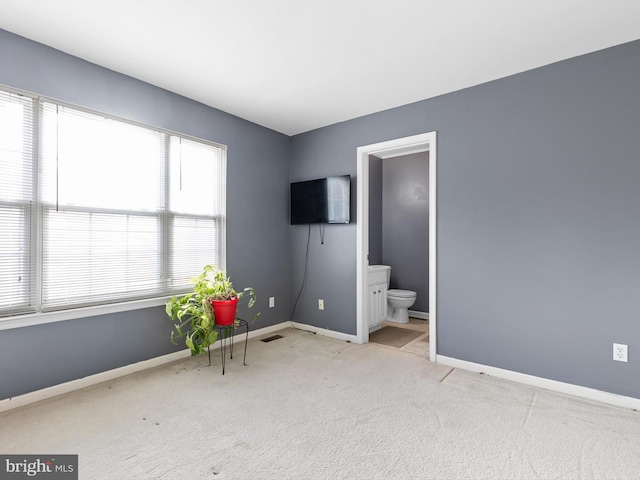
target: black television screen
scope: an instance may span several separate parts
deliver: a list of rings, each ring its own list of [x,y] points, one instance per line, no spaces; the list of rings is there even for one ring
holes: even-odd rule
[[[350,223],[350,175],[345,176],[331,177],[307,181],[291,183],[290,196],[290,221],[291,225],[318,223]]]

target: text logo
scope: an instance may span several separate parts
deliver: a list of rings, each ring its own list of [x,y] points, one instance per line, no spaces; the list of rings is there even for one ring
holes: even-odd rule
[[[78,480],[78,455],[0,455],[0,480],[38,479],[55,480]]]

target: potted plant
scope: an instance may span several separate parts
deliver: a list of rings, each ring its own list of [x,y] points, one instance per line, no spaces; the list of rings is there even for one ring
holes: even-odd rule
[[[207,351],[208,347],[216,342],[218,338],[218,331],[214,325],[232,326],[236,317],[236,310],[238,301],[245,296],[249,296],[248,307],[253,307],[256,299],[253,288],[247,287],[242,292],[238,292],[234,289],[231,281],[224,271],[215,269],[212,265],[207,265],[199,276],[190,280],[194,285],[192,292],[180,297],[174,296],[166,303],[166,313],[175,323],[171,333],[171,342],[176,344],[175,338],[185,338],[185,343],[190,349],[193,356]],[[260,316],[258,312],[252,320]]]

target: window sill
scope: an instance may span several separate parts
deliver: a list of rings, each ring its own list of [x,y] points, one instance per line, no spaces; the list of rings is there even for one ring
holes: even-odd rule
[[[0,331],[24,327],[39,325],[95,316],[129,311],[160,306],[164,306],[171,296],[167,296],[148,299],[87,307],[78,308],[67,310],[51,312],[20,315],[10,317],[0,318]]]

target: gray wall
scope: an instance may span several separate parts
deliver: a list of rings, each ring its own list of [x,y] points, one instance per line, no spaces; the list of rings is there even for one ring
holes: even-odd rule
[[[640,40],[439,97],[337,124],[293,137],[291,173],[297,179],[356,172],[356,147],[425,132],[437,131],[438,284],[438,354],[625,395],[640,398],[640,363],[633,354],[640,349],[639,321],[640,227],[637,210],[640,203],[640,136],[637,129],[640,116]],[[304,302],[295,314],[297,320],[351,334],[355,333],[356,231],[354,224],[332,228],[322,252],[313,251],[306,298],[324,298],[331,310],[321,315],[311,301]],[[302,229],[292,229],[292,281],[302,275],[305,234]],[[612,361],[612,342],[629,344],[629,364]]]
[[[227,269],[237,287],[253,286],[259,296],[255,309],[263,313],[253,326],[257,328],[281,322],[288,318],[290,303],[288,201],[288,168],[290,160],[290,138],[286,136],[134,79],[97,66],[42,45],[0,30],[0,83],[117,116],[228,145],[227,230]],[[0,399],[10,397],[172,352],[184,347],[173,347],[169,341],[170,322],[162,307],[22,328],[0,331]],[[276,296],[276,308],[268,309],[268,296]]]
[[[382,217],[383,207],[383,178],[382,159],[371,155],[369,157],[369,254],[369,265],[376,265],[383,264],[383,245],[382,241],[383,235],[383,221]]]
[[[356,254],[355,240],[357,219],[354,214],[357,193],[352,187],[351,198],[351,224],[336,224],[324,226],[324,245],[320,239],[320,226],[311,224],[307,280],[305,288],[294,313],[293,320],[298,322],[348,334],[356,334],[355,315],[355,284]],[[355,149],[343,153],[340,143],[331,144],[335,137],[326,134],[339,127],[335,126],[315,131],[307,136],[292,137],[292,155],[296,160],[290,164],[290,182],[302,181],[330,176],[351,175],[353,188],[355,181]],[[302,284],[305,266],[305,256],[309,227],[305,225],[295,225],[290,227],[291,249],[291,296],[295,300]],[[318,308],[318,299],[325,299],[325,308],[322,312]]]
[[[390,288],[395,288],[414,291],[418,294],[411,310],[429,313],[429,253],[428,249],[429,233],[429,205],[428,201],[429,173],[428,152],[414,154],[382,160],[382,264],[392,266]]]

